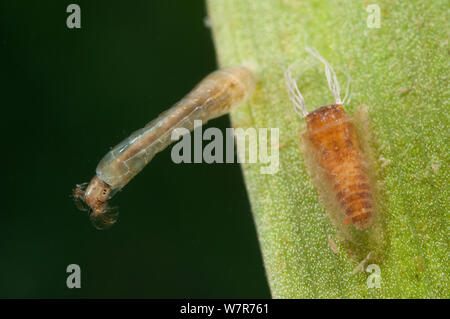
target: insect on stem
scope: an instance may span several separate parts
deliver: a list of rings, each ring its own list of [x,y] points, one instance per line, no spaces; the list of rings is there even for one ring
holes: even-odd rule
[[[201,120],[204,124],[209,120],[228,113],[234,108],[242,104],[252,94],[256,81],[252,71],[248,68],[243,66],[235,66],[213,72],[204,79],[188,94],[172,107],[142,128],[136,131],[108,152],[99,163],[96,169],[96,174],[88,185],[84,184],[78,185],[72,193],[76,203],[85,205],[89,209],[92,221],[97,228],[103,228],[113,224],[117,216],[117,212],[108,205],[108,201],[116,192],[120,190],[144,168],[158,152],[163,150],[172,143],[171,134],[176,128],[183,128],[193,131],[195,120]]]
[[[302,117],[306,119],[306,132],[304,136],[307,147],[307,152],[311,154],[325,179],[329,190],[331,190],[340,210],[337,215],[344,225],[352,224],[359,229],[367,229],[371,223],[373,211],[373,204],[372,185],[370,185],[367,172],[355,126],[344,110],[340,94],[340,87],[333,67],[314,49],[307,47],[307,52],[324,64],[325,68],[325,73],[329,88],[335,98],[335,103],[321,107],[309,113],[307,112],[304,99],[292,75],[291,69],[292,65],[286,69],[285,74],[286,85],[290,99],[293,103],[295,111]],[[348,80],[345,101],[350,101],[350,77],[347,73]],[[330,196],[322,192],[323,197]]]

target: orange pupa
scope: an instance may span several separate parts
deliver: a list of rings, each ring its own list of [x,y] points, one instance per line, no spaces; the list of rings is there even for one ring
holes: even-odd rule
[[[369,228],[372,222],[374,201],[373,191],[368,174],[356,129],[351,119],[346,113],[343,107],[344,103],[349,102],[350,98],[349,90],[350,78],[348,80],[345,99],[341,102],[340,93],[340,87],[335,73],[331,65],[313,49],[307,47],[306,51],[325,65],[325,72],[329,88],[334,95],[335,103],[321,107],[309,113],[307,112],[305,102],[292,75],[290,66],[285,73],[285,78],[290,98],[294,105],[297,113],[306,119],[306,132],[304,136],[305,140],[309,145],[316,163],[320,167],[328,185],[340,210],[340,215],[345,225],[351,225],[362,230]]]

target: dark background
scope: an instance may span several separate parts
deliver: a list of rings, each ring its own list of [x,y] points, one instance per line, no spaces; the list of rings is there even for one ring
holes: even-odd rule
[[[239,164],[174,164],[170,157],[170,148],[158,155],[112,202],[120,208],[119,222],[107,231],[98,231],[92,227],[86,214],[77,210],[70,196],[75,184],[91,180],[100,159],[110,148],[155,117],[183,96],[201,79],[216,68],[215,55],[210,30],[203,24],[206,14],[204,1],[105,1],[46,1],[0,0],[0,102],[2,114],[2,205],[0,215],[0,297],[15,298],[29,297],[36,298],[82,297],[145,298],[263,298],[270,297],[249,204]],[[81,6],[81,29],[67,29],[66,24],[66,6],[75,2]],[[66,266],[73,263],[80,265],[82,289],[66,288]],[[226,115],[207,124],[224,129],[231,125]]]

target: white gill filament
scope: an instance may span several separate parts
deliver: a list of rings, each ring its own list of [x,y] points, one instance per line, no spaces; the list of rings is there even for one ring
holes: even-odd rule
[[[302,95],[299,90],[296,82],[292,75],[291,69],[292,65],[291,65],[285,70],[284,74],[286,85],[288,90],[288,94],[290,99],[294,105],[294,109],[297,114],[302,118],[306,117],[308,113],[306,107],[305,101]]]
[[[314,57],[323,63],[325,67],[325,74],[327,79],[328,85],[335,99],[335,103],[338,104],[342,104],[342,101],[340,95],[340,86],[333,68],[317,51],[316,49],[308,47],[306,47],[306,51]]]

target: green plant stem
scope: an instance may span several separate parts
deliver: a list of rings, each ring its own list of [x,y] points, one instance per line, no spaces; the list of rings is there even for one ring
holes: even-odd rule
[[[366,3],[362,1],[315,0],[311,1],[279,0],[208,0],[208,7],[218,59],[221,66],[248,63],[257,70],[259,85],[250,103],[232,112],[232,122],[234,127],[280,128],[280,171],[273,175],[260,174],[261,164],[242,164],[272,297],[284,298],[425,297],[449,298],[448,281],[449,158],[448,131],[448,5],[448,1],[375,1],[381,11],[380,28],[368,28]],[[304,156],[299,146],[303,122],[294,111],[286,92],[283,71],[290,64],[303,58],[305,45],[315,47],[334,66],[341,66],[353,77],[353,101],[344,107],[352,115],[361,106],[367,106],[376,143],[375,162],[382,172],[376,176],[383,195],[379,198],[386,234],[385,255],[379,265],[381,269],[381,289],[371,289],[365,284],[369,274],[365,272],[351,273],[357,264],[349,257],[339,240],[336,228],[331,224],[321,200],[306,168]],[[332,102],[325,83],[311,81],[302,87],[309,110]],[[329,246],[328,236],[335,240],[339,248],[337,255]]]

